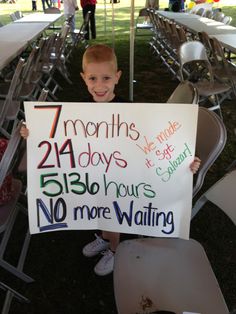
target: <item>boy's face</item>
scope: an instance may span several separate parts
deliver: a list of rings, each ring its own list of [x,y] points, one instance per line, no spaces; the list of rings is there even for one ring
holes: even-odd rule
[[[118,82],[121,75],[121,71],[116,71],[113,64],[110,62],[103,62],[99,63],[91,63],[87,64],[84,71],[81,75],[85,82],[87,86],[89,92],[92,96],[95,102],[110,102],[115,96],[114,92],[115,86]]]

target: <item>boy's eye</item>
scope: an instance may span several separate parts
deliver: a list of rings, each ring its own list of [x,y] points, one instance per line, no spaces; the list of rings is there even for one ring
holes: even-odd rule
[[[94,77],[89,77],[89,80],[94,81],[97,79]]]
[[[111,77],[108,76],[104,77],[104,81],[105,79],[106,81],[110,79],[110,78]]]

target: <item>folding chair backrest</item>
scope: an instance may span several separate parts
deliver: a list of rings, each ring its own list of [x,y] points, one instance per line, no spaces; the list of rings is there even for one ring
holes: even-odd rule
[[[227,138],[227,134],[225,126],[223,122],[217,114],[203,107],[199,107],[198,118],[197,132],[196,145],[196,151],[195,155],[201,159],[201,165],[199,170],[195,176],[195,181],[193,189],[193,196],[195,196],[202,186],[204,182],[205,177],[208,171],[218,157],[224,148]]]
[[[17,19],[19,19],[23,17],[23,15],[21,11],[15,11],[14,13]]]
[[[11,12],[10,17],[13,22],[17,20],[18,19],[15,14],[16,13],[12,13]]]
[[[199,41],[189,41],[182,44],[179,49],[180,72],[180,74],[181,81],[184,81],[185,77],[184,78],[184,73],[186,73],[184,70],[186,64],[190,64],[191,63],[196,65],[200,62],[204,64],[204,71],[202,71],[202,69],[199,73],[197,70],[198,66],[195,66],[193,74],[194,74],[195,78],[198,73],[202,79],[204,76],[204,72],[208,74],[209,78],[212,82],[214,80],[213,71],[207,55],[207,52],[205,46]]]
[[[222,22],[222,21],[224,17],[225,16],[223,12],[218,11],[214,13],[212,19],[214,19],[216,21]]]
[[[181,45],[179,53],[181,65],[192,61],[199,60],[204,60],[208,61],[208,58],[205,47],[204,46],[201,42],[197,41],[191,41],[184,43]]]
[[[145,17],[149,16],[148,13],[147,9],[145,8],[143,8],[139,10],[138,18],[139,17]]]
[[[236,212],[235,208],[236,198],[235,188],[236,184],[236,168],[225,175],[212,186],[203,194],[199,198],[194,205],[192,211],[192,219],[204,205],[208,201],[212,202],[226,214],[232,221],[236,226]]]
[[[225,54],[223,48],[221,44],[218,40],[217,38],[213,37],[209,39],[211,47],[212,47],[212,58],[213,56],[215,66],[219,66],[219,68],[225,67],[223,68],[227,69],[228,63],[228,62],[225,57]]]
[[[20,58],[19,60],[12,79],[10,84],[9,88],[3,107],[1,108],[0,117],[0,127],[1,127],[3,123],[11,105],[13,106],[14,104],[12,101],[17,98],[19,90],[20,90],[21,82],[21,77],[22,71],[24,67],[25,61],[23,58]]]
[[[232,21],[232,17],[230,16],[224,16],[222,20],[222,21],[225,25],[229,25]]]
[[[205,9],[203,8],[199,8],[195,13],[196,15],[203,16],[204,15]]]
[[[48,94],[49,91],[48,90],[44,88],[44,90],[43,88],[38,99],[38,101],[46,101]]]
[[[198,35],[199,39],[205,47],[206,51],[208,55],[208,57],[210,57],[212,53],[212,47],[210,42],[210,38],[208,34],[206,32],[202,31],[203,32],[199,32]]]
[[[24,81],[25,82],[29,84],[31,80],[31,76],[33,69],[35,65],[36,60],[39,49],[36,45],[31,51],[31,52],[27,60],[22,73],[22,77]]]
[[[180,82],[176,89],[174,91],[171,95],[167,101],[167,103],[182,103],[197,104],[199,99],[197,89],[190,83],[192,82],[185,81],[184,82]]]
[[[0,162],[0,186],[1,186],[6,176],[11,168],[15,157],[15,153],[17,152],[17,149],[21,140],[20,130],[22,123],[19,123],[17,127],[15,129],[8,143],[7,149],[6,150]]]
[[[213,15],[213,11],[211,10],[205,10],[204,14],[203,15],[203,16],[208,18],[211,19]]]

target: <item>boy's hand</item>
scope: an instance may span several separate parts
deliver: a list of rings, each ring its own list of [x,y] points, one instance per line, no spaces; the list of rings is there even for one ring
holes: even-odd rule
[[[24,139],[28,139],[27,138],[29,135],[29,131],[25,125],[23,125],[20,130],[20,134]]]
[[[198,157],[197,158],[195,155],[194,160],[190,165],[190,169],[194,175],[198,170],[200,166],[201,162],[201,161]]]

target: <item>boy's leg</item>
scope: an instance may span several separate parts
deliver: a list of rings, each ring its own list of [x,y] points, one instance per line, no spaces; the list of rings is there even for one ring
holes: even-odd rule
[[[96,39],[96,28],[95,15],[96,5],[91,5],[90,8],[91,13],[90,17],[90,21],[91,35],[93,39]]]
[[[114,257],[115,251],[119,243],[120,239],[120,235],[119,233],[104,231],[103,230],[102,235],[105,240],[109,240],[110,244],[110,245],[109,249],[108,249],[102,253],[103,256],[96,265],[94,269],[95,273],[98,275],[103,276],[112,273],[114,266]]]
[[[110,232],[106,231],[102,231],[102,237],[105,241],[106,240],[110,242],[110,250],[114,252],[115,252],[118,245],[120,241],[120,233]]]
[[[82,252],[84,256],[88,257],[92,257],[97,255],[103,251],[107,250],[110,246],[110,242],[105,239],[104,239],[100,236],[96,234],[95,235],[95,240],[91,241],[91,242],[84,246]]]
[[[87,5],[83,8],[83,17],[85,20],[86,15],[89,10],[89,7],[91,6]],[[86,32],[85,39],[88,40],[89,40],[89,22],[88,25],[87,25],[85,30]]]

